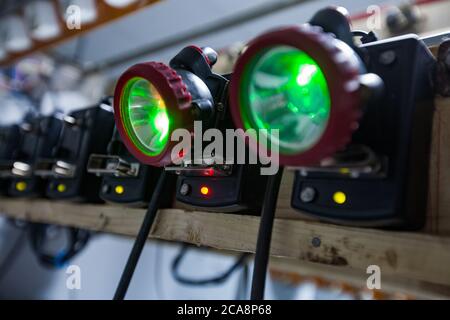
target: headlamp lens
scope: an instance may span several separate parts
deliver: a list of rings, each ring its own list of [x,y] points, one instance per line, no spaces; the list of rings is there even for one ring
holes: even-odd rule
[[[169,139],[170,120],[167,111],[165,102],[161,95],[152,83],[143,78],[135,77],[128,81],[124,88],[121,100],[121,109],[123,122],[127,133],[137,148],[149,156],[155,156],[160,154],[165,148]]]
[[[312,147],[320,138],[324,132],[327,125],[330,113],[330,94],[325,76],[319,65],[311,56],[296,48],[289,46],[276,46],[264,50],[253,58],[247,66],[241,79],[240,101],[242,115],[246,129],[250,128],[259,129],[279,129],[279,139],[269,134],[269,142],[278,144],[281,152],[287,154],[301,153]]]

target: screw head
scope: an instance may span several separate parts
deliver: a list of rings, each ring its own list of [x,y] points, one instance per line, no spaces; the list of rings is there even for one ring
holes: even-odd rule
[[[180,190],[179,190],[181,195],[185,196],[189,194],[190,190],[190,185],[186,183],[183,183],[180,188]]]
[[[314,237],[313,239],[312,237],[311,245],[312,243],[313,247],[319,247],[321,245],[321,241],[320,238],[316,237]]]
[[[306,187],[302,189],[300,195],[300,200],[303,202],[308,203],[313,201],[317,193],[315,189],[311,187]]]

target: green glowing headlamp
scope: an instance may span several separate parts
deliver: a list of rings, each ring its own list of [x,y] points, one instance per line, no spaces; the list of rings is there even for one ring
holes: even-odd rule
[[[177,143],[171,141],[170,136],[173,130],[177,128],[184,128],[192,125],[192,119],[189,108],[191,101],[191,96],[182,79],[175,70],[162,63],[152,62],[135,64],[119,77],[114,96],[114,106],[116,125],[123,141],[129,151],[142,163],[157,166],[162,166],[171,163],[170,155],[172,147]]]
[[[351,48],[344,43],[308,25],[280,29],[264,34],[250,42],[247,48],[237,61],[230,85],[230,108],[236,128],[260,130],[253,139],[257,141],[258,148],[278,148],[280,164],[298,166],[317,164],[320,160],[341,148],[349,141],[360,113],[360,104],[358,92],[359,84],[358,78],[360,62]],[[277,134],[272,130],[279,130]]]

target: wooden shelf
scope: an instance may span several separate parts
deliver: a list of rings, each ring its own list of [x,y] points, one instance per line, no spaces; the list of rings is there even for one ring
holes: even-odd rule
[[[429,206],[427,212],[427,226],[420,232],[399,232],[347,227],[306,220],[304,216],[290,207],[293,172],[288,170],[284,174],[279,196],[271,250],[272,257],[289,258],[289,262],[282,264],[290,270],[296,269],[303,273],[322,275],[335,280],[351,280],[364,288],[367,276],[366,271],[369,265],[378,265],[382,270],[382,289],[398,290],[421,297],[450,297],[450,190],[448,186],[450,182],[450,99],[438,98],[434,120],[430,170]],[[190,211],[175,203],[174,208],[159,211],[150,237],[170,241],[179,241],[224,250],[247,252],[254,252],[259,224],[259,216]],[[63,202],[40,199],[31,200],[4,198],[0,198],[0,212],[9,217],[38,222],[44,222],[77,227],[129,236],[136,236],[146,210],[108,205],[97,205]]]
[[[387,279],[387,287],[410,291],[427,289],[427,295],[450,297],[450,237],[443,237],[420,233],[394,232],[344,227],[315,222],[277,218],[274,227],[271,254],[276,257],[291,258],[301,262],[300,267],[314,273],[316,268],[332,278],[341,279],[346,278],[359,279],[365,283],[367,266],[375,264],[381,267],[383,277]],[[159,212],[150,237],[163,240],[178,241],[225,250],[248,252],[254,252],[260,217],[195,211],[188,211],[180,209],[164,209]],[[0,211],[7,216],[37,222],[44,222],[90,229],[96,231],[106,232],[130,236],[136,235],[146,210],[106,205],[75,204],[63,202],[43,200],[17,200],[2,198],[0,202]],[[312,243],[321,242],[318,246]]]

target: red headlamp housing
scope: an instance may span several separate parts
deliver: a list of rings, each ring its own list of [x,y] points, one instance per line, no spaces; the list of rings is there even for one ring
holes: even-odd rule
[[[187,88],[180,75],[173,69],[163,63],[155,62],[138,63],[131,67],[124,72],[119,79],[116,86],[114,96],[114,104],[115,120],[118,131],[124,143],[129,151],[141,162],[148,165],[157,166],[163,166],[171,163],[171,151],[173,147],[177,142],[169,139],[163,150],[158,155],[150,155],[144,152],[137,147],[132,138],[124,123],[124,104],[123,102],[125,89],[128,83],[136,78],[141,78],[146,80],[153,85],[160,94],[165,103],[168,116],[171,120],[169,135],[173,129],[180,128],[186,128],[189,130],[193,125],[193,119],[190,108],[192,98]]]

